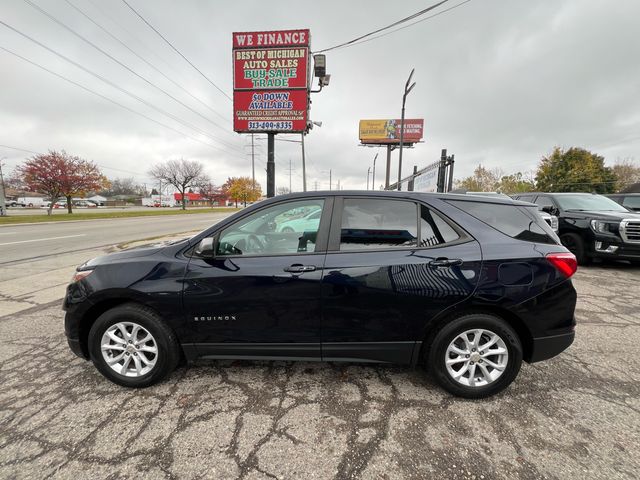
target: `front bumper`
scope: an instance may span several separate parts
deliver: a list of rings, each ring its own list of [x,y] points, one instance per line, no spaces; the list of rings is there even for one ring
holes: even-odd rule
[[[640,243],[624,243],[618,240],[603,239],[597,238],[592,243],[591,247],[592,255],[598,258],[607,258],[625,260],[640,260]]]
[[[546,360],[557,355],[568,348],[573,342],[575,338],[575,330],[567,333],[543,337],[533,338],[531,355],[527,362],[531,363]]]

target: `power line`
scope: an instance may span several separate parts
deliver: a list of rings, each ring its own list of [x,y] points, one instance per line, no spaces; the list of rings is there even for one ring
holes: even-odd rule
[[[76,86],[116,105],[130,112],[147,119],[163,127],[171,130],[187,138],[217,150],[224,150],[219,147],[191,136],[172,127],[156,120],[142,113],[136,111],[124,105],[82,85],[47,68],[22,56],[4,47],[0,46],[0,49],[17,57],[51,74]]]
[[[228,143],[183,120],[176,116],[160,108],[123,88],[100,75],[92,71],[62,54],[45,45],[41,42],[0,20],[0,23],[6,27],[31,41],[62,59],[118,90],[151,108],[185,126],[194,130],[201,134],[221,143],[232,149],[236,149],[236,146]]]
[[[184,107],[220,129],[225,130],[225,128],[219,125],[214,121],[205,116],[166,91],[135,71],[125,64],[117,59],[97,45],[52,15],[34,3],[30,0],[23,0],[28,4],[71,33],[122,67],[148,84]]]
[[[225,117],[206,103],[168,76],[153,64],[147,60],[131,48],[123,41],[116,36],[105,27],[96,21],[84,11],[74,4],[69,0],[64,0],[68,4],[91,22],[124,47],[134,55],[161,75],[173,84],[182,90],[188,95],[222,119],[228,121],[228,117]]]
[[[371,36],[394,27],[407,22],[424,14],[436,8],[450,0],[443,0],[422,10],[402,19],[392,23],[386,26],[373,31],[346,42],[321,50],[314,52],[315,53],[320,53],[325,52],[350,45]]]
[[[429,16],[417,21],[388,32],[365,39],[341,48],[358,45],[384,37],[413,26],[438,16],[455,9],[465,4],[470,2],[472,0],[465,0],[452,6],[437,13]]]
[[[140,172],[134,172],[122,169],[114,168],[95,163],[100,167],[106,169],[112,170],[139,176],[146,178],[153,178],[146,175]],[[43,155],[43,153],[20,148],[7,145],[0,145],[0,147],[30,153],[37,155]]]
[[[184,55],[168,40],[135,9],[125,0],[121,1],[134,13],[150,28],[167,44],[187,62],[192,67],[204,78],[221,93],[228,99],[231,100],[233,99],[224,91],[219,87],[197,67]]]

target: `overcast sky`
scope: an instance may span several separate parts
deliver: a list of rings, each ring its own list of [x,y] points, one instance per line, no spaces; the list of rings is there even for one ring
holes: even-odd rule
[[[640,159],[640,47],[637,29],[640,7],[638,0],[472,0],[462,6],[382,38],[327,53],[327,68],[332,84],[312,97],[311,120],[324,122],[306,137],[309,188],[329,188],[329,169],[345,188],[365,188],[367,169],[378,149],[358,147],[358,119],[399,118],[404,82],[413,67],[417,84],[407,99],[406,117],[425,119],[425,141],[404,154],[403,176],[438,159],[443,147],[456,156],[456,178],[471,174],[477,164],[500,168],[506,173],[534,170],[539,159],[555,146],[582,146],[605,156],[608,165],[622,158]],[[160,92],[58,25],[23,0],[5,0],[0,3],[0,19],[184,123],[182,124],[99,80],[0,24],[1,46],[193,138],[186,137],[68,83],[0,49],[0,144],[38,152],[57,148],[99,163],[108,177],[132,177],[151,186],[148,170],[155,162],[182,157],[201,161],[217,185],[232,176],[252,174],[248,136],[232,132],[232,103],[185,62],[119,0],[68,0],[183,88],[176,86],[74,9],[66,0],[37,0],[33,2],[192,109],[187,108]],[[415,1],[330,1],[318,2],[278,1],[128,0],[132,5],[225,93],[232,95],[231,32],[237,31],[310,28],[312,51],[327,48],[381,27],[435,3]],[[276,142],[276,185],[288,186],[291,159],[293,191],[302,189],[302,169],[299,143]],[[266,190],[266,141],[257,141],[256,177]],[[23,161],[30,153],[0,147],[8,171]],[[385,152],[381,148],[376,170],[376,185],[383,181]],[[392,178],[397,177],[397,151],[392,162]],[[463,0],[451,0],[434,12],[456,5]]]

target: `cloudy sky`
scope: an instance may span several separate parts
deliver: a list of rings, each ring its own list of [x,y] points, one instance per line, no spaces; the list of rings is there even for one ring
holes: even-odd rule
[[[327,52],[327,68],[332,84],[313,97],[311,119],[324,122],[306,138],[309,187],[329,188],[329,173],[346,188],[365,188],[367,169],[378,149],[358,147],[358,120],[362,118],[399,118],[404,82],[413,67],[417,84],[407,100],[407,118],[425,118],[425,142],[404,154],[404,174],[437,160],[443,147],[456,156],[456,177],[470,174],[478,163],[508,172],[533,170],[540,158],[556,146],[582,146],[603,155],[609,164],[624,158],[640,159],[640,50],[637,31],[640,3],[636,0],[471,0],[452,10],[372,41]],[[100,80],[0,23],[0,46],[117,102],[120,106],[86,91],[0,49],[0,156],[9,171],[31,154],[5,146],[37,152],[58,148],[97,162],[109,177],[132,177],[151,186],[147,171],[156,162],[181,157],[201,161],[217,184],[230,176],[251,174],[249,137],[232,132],[232,103],[177,55],[120,0],[5,0],[0,3],[0,20],[107,80]],[[317,2],[277,1],[127,0],[135,8],[226,94],[232,94],[231,32],[305,28],[311,29],[312,50],[324,49],[362,35],[422,9],[434,2],[331,1]],[[300,144],[279,141],[276,145],[276,185],[288,186],[291,159],[293,190],[302,190]],[[30,1],[166,92],[162,93],[34,8]],[[266,189],[266,141],[257,141],[256,177]],[[375,183],[383,180],[384,152],[381,148]],[[458,5],[464,0],[450,0],[433,13]],[[397,154],[392,164],[393,178],[397,175]],[[131,92],[139,101],[115,87]]]

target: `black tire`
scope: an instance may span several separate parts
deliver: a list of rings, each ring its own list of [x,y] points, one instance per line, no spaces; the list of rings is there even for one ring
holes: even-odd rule
[[[516,377],[520,369],[522,361],[522,349],[521,342],[516,332],[507,322],[493,315],[477,313],[461,316],[447,323],[437,332],[429,349],[428,356],[428,362],[431,374],[440,386],[450,393],[460,397],[474,399],[487,397],[495,394],[507,388]],[[447,355],[447,349],[452,341],[459,335],[468,330],[477,328],[488,330],[498,335],[506,345],[508,353],[508,359],[506,367],[501,375],[491,383],[487,385],[474,387],[461,384],[448,373],[445,363]]]
[[[572,233],[565,233],[560,238],[562,243],[570,252],[574,254],[579,265],[588,265],[591,260],[587,255],[585,245],[583,240],[578,234]]]
[[[144,388],[160,382],[176,368],[180,359],[180,348],[174,332],[153,310],[135,303],[128,303],[114,308],[103,313],[95,322],[89,331],[88,344],[90,357],[94,365],[106,378],[119,385],[134,388]],[[133,322],[145,328],[153,337],[156,343],[158,352],[155,364],[151,370],[145,374],[137,377],[131,377],[123,375],[113,370],[107,363],[103,357],[101,349],[101,342],[103,335],[108,328],[119,322]]]

